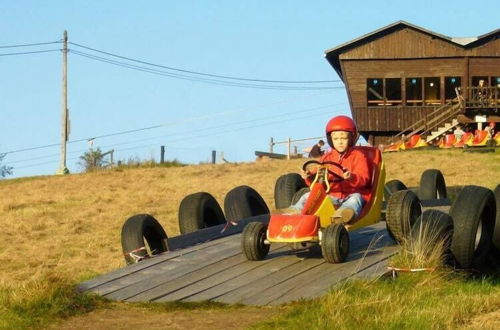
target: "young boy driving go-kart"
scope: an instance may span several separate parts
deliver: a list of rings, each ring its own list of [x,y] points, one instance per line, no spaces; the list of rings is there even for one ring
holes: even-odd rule
[[[321,157],[319,163],[326,163],[331,162],[339,164],[341,173],[337,174],[344,180],[335,180],[333,173],[329,173],[330,190],[328,194],[334,205],[336,210],[333,216],[333,222],[352,224],[358,218],[370,192],[371,175],[369,168],[368,161],[364,153],[356,148],[355,144],[358,138],[358,134],[356,126],[353,120],[346,116],[336,116],[327,123],[326,130],[326,135],[328,143],[332,149]],[[287,211],[291,213],[298,213],[303,209],[310,193],[306,193],[301,197],[297,203],[291,206]],[[315,169],[310,170],[306,168],[302,175],[309,187],[315,174]]]

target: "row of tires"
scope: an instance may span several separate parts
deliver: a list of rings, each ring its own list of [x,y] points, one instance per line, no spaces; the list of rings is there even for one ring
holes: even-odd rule
[[[180,234],[187,234],[202,229],[226,223],[229,221],[236,222],[241,219],[270,213],[269,209],[260,194],[251,187],[243,185],[233,189],[226,194],[224,201],[224,212],[214,196],[206,192],[199,192],[186,196],[180,203],[178,215]],[[146,214],[138,214],[127,219],[122,227],[121,236],[122,248],[127,264],[135,263],[149,256],[167,251],[167,235],[160,223],[153,216]]]
[[[446,245],[445,250],[449,251],[451,256],[450,261],[460,268],[482,268],[489,257],[498,258],[500,254],[500,185],[493,191],[484,187],[474,186],[465,186],[461,191],[451,206],[448,213],[433,209],[422,212],[421,199],[413,192],[409,190],[400,190],[395,192],[388,198],[386,212],[386,220],[388,232],[398,243],[403,244],[408,240],[416,240],[423,231],[428,232],[428,244],[432,246],[444,240]]]

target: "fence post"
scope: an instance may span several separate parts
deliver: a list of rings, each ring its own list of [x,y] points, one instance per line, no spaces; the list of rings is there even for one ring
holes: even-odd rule
[[[270,143],[269,147],[270,153],[273,153],[273,149],[274,143],[273,137],[270,138]]]
[[[214,150],[212,150],[212,164],[215,164],[216,162],[216,151]]]
[[[165,147],[166,146],[161,146],[161,151],[160,164],[163,164],[164,163]]]
[[[290,160],[291,156],[290,158],[291,154],[291,139],[292,138],[288,137],[287,144],[287,160]]]

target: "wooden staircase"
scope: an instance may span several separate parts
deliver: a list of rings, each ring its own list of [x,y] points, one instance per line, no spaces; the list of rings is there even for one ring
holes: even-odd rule
[[[457,118],[458,115],[464,112],[464,106],[463,99],[458,97],[439,107],[435,110],[391,138],[391,142],[399,140],[406,140],[415,134],[426,135],[425,139],[427,143],[431,142],[445,134],[448,131],[459,125]]]

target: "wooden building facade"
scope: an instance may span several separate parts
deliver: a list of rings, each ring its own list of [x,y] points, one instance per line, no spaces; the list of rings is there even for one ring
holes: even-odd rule
[[[345,84],[352,113],[364,138],[371,144],[387,143],[389,138],[441,108],[445,111],[445,105],[457,97],[457,92],[462,93],[469,106],[463,109],[461,119],[472,123],[479,114],[479,120],[500,122],[500,29],[478,37],[470,38],[453,38],[441,35],[403,21],[400,21],[329,50],[325,52],[327,59]],[[472,102],[477,97],[479,90],[472,88],[480,85],[486,88],[494,101],[479,105]]]

